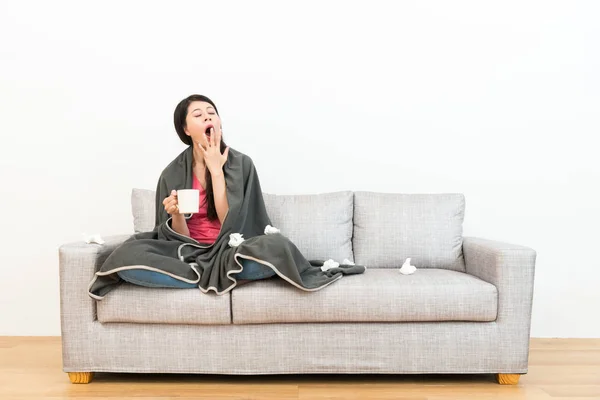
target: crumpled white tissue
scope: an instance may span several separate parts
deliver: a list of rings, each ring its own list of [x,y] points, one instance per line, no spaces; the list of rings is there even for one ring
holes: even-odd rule
[[[267,225],[264,231],[265,235],[280,233],[280,230],[277,228],[270,226],[272,225]]]
[[[411,258],[407,258],[406,260],[400,269],[399,272],[405,275],[412,274],[416,271],[416,266],[410,264],[410,262]]]
[[[230,247],[236,247],[240,245],[245,239],[243,238],[243,234],[237,233],[232,233],[231,235],[230,233],[230,238],[229,243],[228,243]]]
[[[348,259],[344,259],[342,262],[342,265],[356,265],[356,264]],[[365,265],[363,265],[363,267],[365,270],[366,272],[367,266]]]
[[[330,269],[339,267],[339,263],[334,261],[333,259],[330,259],[326,261],[325,262],[321,268],[322,271],[326,271]]]
[[[100,244],[104,244],[105,242],[101,237],[99,234],[88,235],[84,233],[83,236],[84,236],[84,240],[87,244],[94,243]]]

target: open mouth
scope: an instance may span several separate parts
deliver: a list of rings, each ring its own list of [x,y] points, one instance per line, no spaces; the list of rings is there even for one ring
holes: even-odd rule
[[[214,126],[210,125],[206,128],[205,133],[205,135],[209,138],[210,138],[211,130],[213,127]]]

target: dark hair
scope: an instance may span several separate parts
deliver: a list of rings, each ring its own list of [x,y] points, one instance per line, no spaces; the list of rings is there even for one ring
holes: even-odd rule
[[[192,102],[197,101],[208,102],[213,106],[217,115],[219,114],[216,105],[208,97],[201,95],[195,94],[189,96],[178,103],[174,112],[174,123],[175,129],[181,141],[188,146],[193,146],[192,138],[185,133],[186,121],[189,106]],[[210,220],[214,220],[218,218],[218,216],[214,202],[214,194],[212,184],[212,178],[209,170],[206,168],[205,173],[206,191],[207,215]],[[221,136],[220,151],[222,155],[227,146]]]

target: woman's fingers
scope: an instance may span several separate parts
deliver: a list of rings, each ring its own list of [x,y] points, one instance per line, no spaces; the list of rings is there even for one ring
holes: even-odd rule
[[[166,211],[167,213],[172,215],[178,212],[178,206],[177,204],[173,204],[166,207]]]
[[[171,215],[177,212],[178,210],[178,204],[177,195],[175,190],[171,191],[171,195],[163,200],[163,204],[166,212]]]
[[[164,205],[168,204],[166,203],[177,197],[177,193],[176,190],[172,190],[169,196],[164,199],[163,201],[163,205]]]

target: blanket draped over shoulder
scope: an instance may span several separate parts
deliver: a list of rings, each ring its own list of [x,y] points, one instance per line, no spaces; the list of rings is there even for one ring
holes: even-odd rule
[[[278,276],[299,289],[307,291],[315,291],[323,288],[348,274],[363,273],[366,268],[356,265],[344,265],[324,271],[320,267],[322,261],[306,259],[296,245],[280,233],[265,235],[265,227],[272,224],[267,213],[259,180],[254,164],[249,156],[230,148],[224,170],[227,197],[229,208],[217,239],[213,244],[201,243],[190,237],[177,233],[172,226],[172,219],[165,211],[162,202],[174,190],[192,188],[193,172],[192,168],[193,150],[191,146],[185,150],[164,169],[157,184],[155,226],[153,231],[134,234],[121,245],[106,259],[89,284],[88,293],[93,299],[100,300],[117,285],[123,282],[118,275],[119,271],[131,269],[145,269],[165,274],[184,282],[196,284],[203,293],[213,291],[220,296],[233,289],[237,283],[236,275],[243,270],[241,259],[250,259],[272,268]],[[242,234],[244,241],[236,246],[230,243],[230,234]]]

